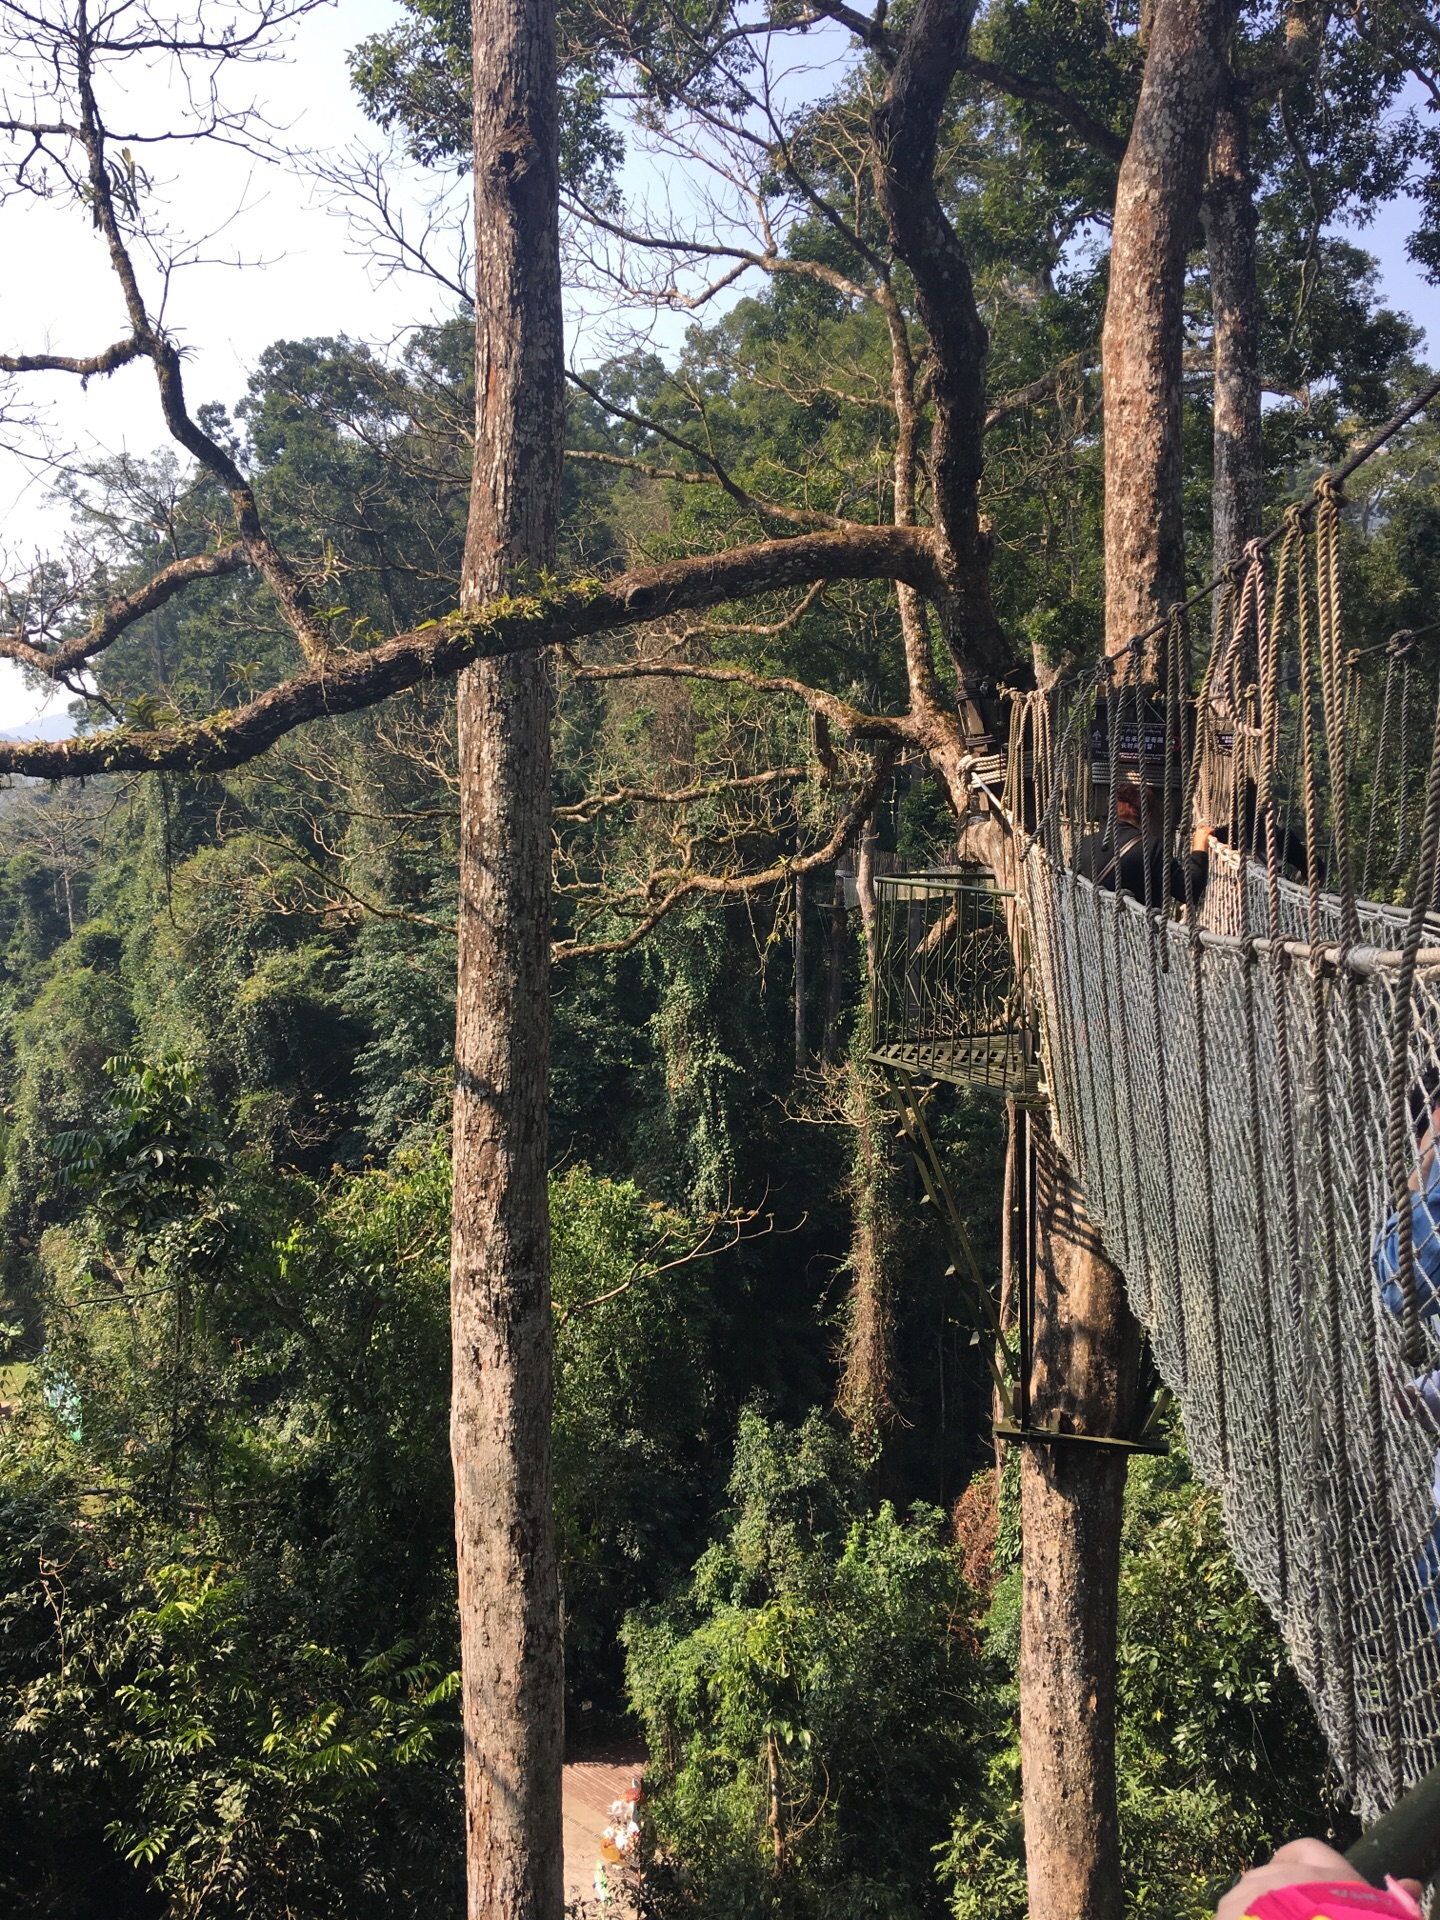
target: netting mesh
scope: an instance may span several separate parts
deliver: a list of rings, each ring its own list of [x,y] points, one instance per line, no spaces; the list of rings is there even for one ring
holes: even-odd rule
[[[1225,930],[1265,924],[1266,872],[1236,857],[1217,859],[1196,927],[1168,919],[1092,882],[1038,842],[1023,860],[1055,1123],[1108,1254],[1125,1275],[1165,1381],[1178,1395],[1194,1467],[1222,1491],[1229,1536],[1242,1570],[1275,1614],[1332,1749],[1364,1815],[1374,1815],[1440,1759],[1440,1549],[1435,1428],[1413,1383],[1440,1363],[1433,1316],[1421,1323],[1430,1358],[1405,1357],[1403,1322],[1383,1294],[1376,1256],[1393,1218],[1385,1158],[1385,1109],[1403,912],[1362,907],[1361,948],[1291,951]],[[1408,1073],[1419,1087],[1440,1068],[1440,956],[1427,954],[1416,971]],[[1305,935],[1306,890],[1287,882],[1281,936]]]
[[[1209,931],[1236,935],[1268,924],[1268,880],[1264,868],[1255,860],[1245,858],[1218,844],[1211,850],[1209,879],[1200,914],[1201,924]],[[1409,909],[1362,900],[1355,902],[1359,942],[1385,951],[1401,947],[1409,920]],[[1282,938],[1303,942],[1309,939],[1309,903],[1307,887],[1296,881],[1282,878],[1277,882],[1278,924]],[[1319,896],[1318,915],[1321,938],[1329,943],[1342,939],[1342,907],[1337,895],[1323,891]],[[1427,945],[1440,946],[1440,919],[1429,915],[1425,939]]]

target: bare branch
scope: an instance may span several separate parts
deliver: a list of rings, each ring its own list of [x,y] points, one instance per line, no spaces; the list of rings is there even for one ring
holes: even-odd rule
[[[687,636],[701,633],[721,637],[735,635],[747,637],[768,638],[776,637],[793,629],[820,601],[829,582],[816,581],[792,610],[778,621],[771,623],[713,622],[699,622],[687,630]]]
[[[318,719],[366,709],[409,687],[453,676],[474,660],[557,645],[695,608],[842,579],[902,579],[926,594],[939,591],[932,534],[926,529],[857,525],[843,532],[817,532],[634,570],[607,581],[579,581],[450,616],[360,652],[330,656],[235,709],[163,729],[130,726],[60,742],[0,742],[0,772],[52,779],[122,771],[221,772],[250,761],[292,730]],[[871,737],[888,732],[892,723],[870,722]],[[836,701],[837,714],[852,711]]]
[[[147,350],[143,341],[132,335],[92,356],[78,357],[41,354],[33,355],[0,355],[0,372],[15,374],[46,371],[65,372],[80,376],[83,381],[93,376],[109,374],[124,365],[145,355]]]
[[[1047,109],[1066,124],[1098,153],[1118,164],[1125,154],[1126,137],[1116,133],[1096,118],[1075,98],[1051,83],[1016,74],[993,63],[968,54],[959,63],[959,71],[1003,94]]]
[[[832,864],[869,818],[881,796],[894,764],[895,750],[887,745],[877,754],[874,769],[824,845],[810,854],[784,859],[761,871],[740,875],[691,874],[676,876],[661,873],[651,876],[651,887],[674,879],[667,893],[633,930],[613,940],[588,943],[556,942],[552,947],[553,961],[626,952],[641,942],[665,918],[686,900],[700,894],[712,900],[739,899],[792,880],[796,876]]]
[[[808,765],[789,765],[710,783],[696,783],[686,788],[669,790],[638,787],[620,787],[603,794],[589,795],[581,802],[556,807],[553,812],[554,820],[589,825],[602,814],[629,804],[664,805],[683,805],[720,797],[737,791],[749,791],[813,778],[816,768]]]
[[[744,1230],[761,1216],[761,1206],[718,1216],[709,1222],[702,1237],[684,1253],[657,1265],[652,1263],[654,1253],[663,1249],[664,1241],[659,1242],[633,1264],[626,1279],[614,1287],[585,1301],[575,1303],[560,1310],[556,1322],[557,1333],[574,1314],[590,1310],[622,1296],[642,1279],[655,1277],[728,1252],[744,1242],[773,1234],[777,1231],[773,1215],[765,1215],[765,1225],[753,1234]],[[723,1227],[730,1229],[730,1237],[716,1245],[716,1237]]]
[[[610,466],[635,472],[657,481],[670,481],[686,485],[718,486],[741,505],[764,517],[775,518],[792,525],[835,528],[855,524],[818,510],[798,509],[759,499],[716,473],[703,473],[664,467],[638,459],[597,450],[566,448],[565,458],[572,461]]]
[[[880,0],[874,16],[867,16],[838,0],[815,0],[812,17],[829,18],[846,27],[873,52],[887,70],[893,67],[900,45],[900,38],[885,27],[885,20],[888,10],[888,0]]]
[[[10,371],[106,372],[130,359],[149,357],[155,372],[163,415],[170,435],[217,480],[229,496],[237,528],[250,559],[270,587],[306,657],[315,661],[327,654],[329,642],[305,584],[265,531],[250,485],[228,451],[191,417],[186,403],[179,350],[152,317],[143,296],[116,202],[117,180],[107,152],[109,139],[93,89],[96,53],[120,47],[126,54],[163,50],[178,57],[197,51],[222,60],[234,57],[278,21],[304,8],[260,8],[260,23],[251,35],[237,34],[219,42],[168,36],[151,50],[144,31],[123,35],[103,49],[84,12],[79,15],[65,53],[73,64],[79,125],[63,131],[79,145],[84,163],[83,193],[121,289],[132,337],[96,357],[93,367],[86,361],[67,362],[59,356],[13,356],[7,365]]]
[[[797,700],[851,739],[876,739],[901,744],[913,736],[906,719],[868,713],[828,691],[788,677],[762,675],[741,667],[704,665],[663,659],[637,661],[601,666],[572,665],[575,678],[593,683],[629,679],[671,679],[740,687],[762,695],[783,695]]]
[[[1010,417],[1054,396],[1067,374],[1093,371],[1095,363],[1089,354],[1078,353],[1068,357],[1035,380],[1002,396],[991,405],[986,414],[985,429],[987,433]]]
[[[21,633],[0,634],[0,658],[11,658],[55,681],[63,681],[122,636],[136,621],[163,605],[195,580],[233,575],[251,564],[247,548],[238,542],[218,551],[192,556],[172,562],[134,592],[110,599],[88,629],[49,651],[26,642]]]

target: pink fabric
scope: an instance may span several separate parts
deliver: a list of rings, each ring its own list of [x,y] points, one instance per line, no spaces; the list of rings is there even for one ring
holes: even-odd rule
[[[1421,1909],[1408,1893],[1390,1881],[1384,1891],[1360,1882],[1314,1883],[1270,1891],[1251,1902],[1244,1920],[1421,1920]]]

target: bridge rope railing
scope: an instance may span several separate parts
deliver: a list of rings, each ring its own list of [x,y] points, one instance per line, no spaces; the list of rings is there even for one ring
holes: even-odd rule
[[[1440,835],[1440,703],[1427,767],[1406,732],[1430,678],[1415,636],[1347,652],[1341,598],[1342,491],[1330,474],[1236,572],[1215,582],[1212,642],[1196,693],[1184,607],[1122,657],[1063,685],[1017,698],[1004,791],[1015,883],[1026,905],[1052,1115],[1104,1248],[1123,1274],[1164,1380],[1177,1396],[1195,1469],[1221,1490],[1229,1537],[1242,1570],[1275,1615],[1340,1770],[1368,1818],[1440,1763],[1440,921],[1434,910]]]

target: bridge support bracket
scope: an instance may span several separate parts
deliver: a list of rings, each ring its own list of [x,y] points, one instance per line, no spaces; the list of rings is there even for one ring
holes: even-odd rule
[[[995,1424],[993,1431],[997,1438],[1026,1444],[1090,1446],[1113,1451],[1164,1456],[1170,1452],[1169,1442],[1163,1439],[1132,1438],[1092,1435],[1003,1422]]]

